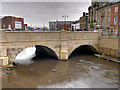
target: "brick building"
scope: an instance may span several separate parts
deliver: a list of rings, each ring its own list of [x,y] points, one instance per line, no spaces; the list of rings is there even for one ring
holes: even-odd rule
[[[96,9],[96,14],[97,12],[96,17],[97,23],[96,24],[96,28],[99,29],[101,28],[103,30],[103,34],[106,35],[110,33],[110,27],[111,13],[111,4],[108,2],[101,2],[103,3],[99,3],[99,7]]]
[[[112,35],[116,36],[117,35],[120,33],[120,2],[92,2],[92,5],[88,8],[89,14],[88,22],[89,21],[88,28],[90,31],[93,27],[93,29],[102,29],[103,35]]]
[[[80,18],[80,29],[88,30],[88,21],[89,23],[88,18],[88,13],[83,12],[83,16],[81,17]]]
[[[17,17],[11,16],[6,16],[2,18],[2,29],[11,30],[24,30],[24,18]]]
[[[114,3],[111,7],[111,16],[110,29],[111,35],[113,35],[117,36],[119,34],[120,36],[120,2],[116,2],[118,3]]]
[[[62,30],[63,29],[67,31],[71,30],[72,24],[74,22],[70,21],[53,21],[49,22],[49,25],[50,31],[55,31]]]

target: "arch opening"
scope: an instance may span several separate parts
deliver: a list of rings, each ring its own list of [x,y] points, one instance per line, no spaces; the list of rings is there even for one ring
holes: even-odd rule
[[[32,58],[32,60],[36,60],[45,59],[58,59],[58,57],[55,52],[51,49],[45,46],[37,45],[35,45],[36,49],[36,53],[35,51],[36,56]]]
[[[30,64],[34,61],[36,61],[45,59],[49,60],[50,59],[54,60],[52,59],[57,60],[58,59],[57,55],[53,50],[48,47],[39,45],[37,45],[30,47],[26,48],[19,53],[15,58],[13,64],[13,65],[20,64]]]
[[[89,45],[83,45],[81,46],[80,46],[77,48],[70,54],[69,58],[74,57],[72,56],[85,55],[93,55],[99,53],[97,51],[93,46]]]

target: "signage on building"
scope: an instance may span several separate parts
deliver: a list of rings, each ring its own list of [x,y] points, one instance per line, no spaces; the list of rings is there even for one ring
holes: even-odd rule
[[[15,29],[21,29],[22,27],[22,23],[19,21],[15,21]]]

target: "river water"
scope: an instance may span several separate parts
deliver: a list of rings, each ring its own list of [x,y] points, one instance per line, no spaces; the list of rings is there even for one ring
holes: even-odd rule
[[[80,56],[74,56],[69,59],[67,60],[69,61],[62,61],[54,59],[45,59],[36,61],[33,63],[29,65],[18,65],[14,66],[14,69],[10,71],[10,74],[6,74],[2,76],[2,87],[5,88],[117,88],[118,86],[118,68],[117,70],[118,64],[116,63],[100,59],[92,55],[82,55]]]

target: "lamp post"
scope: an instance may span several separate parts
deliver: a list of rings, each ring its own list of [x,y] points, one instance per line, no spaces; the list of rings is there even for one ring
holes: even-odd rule
[[[63,15],[65,16],[61,16],[65,19],[65,24],[64,22],[65,26],[65,30],[66,28],[66,18],[68,18],[68,16],[67,15]]]

